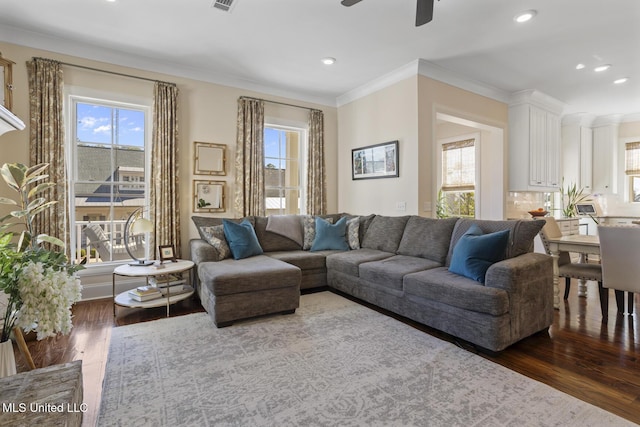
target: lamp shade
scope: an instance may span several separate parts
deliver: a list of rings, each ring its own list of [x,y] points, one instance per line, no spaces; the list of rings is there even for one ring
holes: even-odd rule
[[[154,227],[153,223],[148,219],[144,218],[137,218],[139,219],[135,220],[131,228],[131,229],[132,234],[144,233],[153,231]]]

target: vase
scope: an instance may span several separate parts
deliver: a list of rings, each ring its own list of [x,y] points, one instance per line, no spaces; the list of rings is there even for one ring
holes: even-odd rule
[[[16,369],[15,358],[12,341],[8,340],[0,343],[0,378],[16,374]]]

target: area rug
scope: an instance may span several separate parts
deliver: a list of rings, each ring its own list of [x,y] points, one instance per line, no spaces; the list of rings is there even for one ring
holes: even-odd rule
[[[623,419],[409,326],[392,318],[329,292],[302,295],[301,306],[295,314],[265,317],[220,329],[215,327],[207,314],[202,313],[113,328],[98,421],[99,426],[451,426],[607,426],[633,425]]]

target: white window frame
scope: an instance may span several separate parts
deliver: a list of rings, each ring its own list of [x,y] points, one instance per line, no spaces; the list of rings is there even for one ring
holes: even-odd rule
[[[297,159],[299,163],[299,170],[300,174],[299,179],[299,187],[300,201],[299,214],[306,214],[306,193],[307,171],[307,161],[306,163],[308,146],[308,124],[296,122],[275,118],[269,118],[265,117],[264,127],[265,129],[270,128],[279,130],[300,132],[300,137],[299,158]],[[288,188],[296,188],[294,187],[284,187],[285,191]],[[282,160],[287,158],[279,157]],[[266,153],[265,155],[265,164],[266,162]]]
[[[436,164],[437,182],[437,190],[443,187],[443,145],[454,142],[466,140],[470,139],[474,139],[475,160],[475,173],[474,196],[474,207],[475,217],[477,218],[480,211],[480,193],[481,183],[480,179],[481,175],[480,171],[481,149],[481,132],[475,132],[473,133],[465,134],[439,139],[437,143],[437,160]]]
[[[69,225],[69,250],[72,255],[76,253],[76,244],[78,240],[76,235],[75,192],[75,173],[77,170],[75,145],[76,125],[75,104],[80,103],[87,103],[118,108],[134,109],[144,111],[145,117],[145,175],[144,179],[145,191],[145,206],[149,206],[151,175],[152,121],[152,98],[142,98],[124,94],[108,92],[70,85],[65,87],[64,108],[66,120],[65,127],[66,136],[65,141],[66,148],[65,161],[68,181]],[[129,260],[117,260],[85,265],[86,269],[78,273],[83,276],[88,275],[111,273],[116,266],[126,264]],[[147,248],[147,258],[154,248]]]

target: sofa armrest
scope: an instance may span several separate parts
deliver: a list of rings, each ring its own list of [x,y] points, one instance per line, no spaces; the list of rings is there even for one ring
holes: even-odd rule
[[[493,287],[503,289],[510,293],[516,293],[521,292],[523,287],[528,286],[529,283],[546,283],[552,293],[553,269],[553,261],[551,257],[547,255],[538,253],[527,253],[519,256],[501,261],[492,265],[487,271],[485,279],[485,286]]]
[[[204,240],[200,239],[190,239],[190,252],[191,260],[197,265],[203,262],[212,261],[217,261],[218,257],[217,251],[214,247]]]

